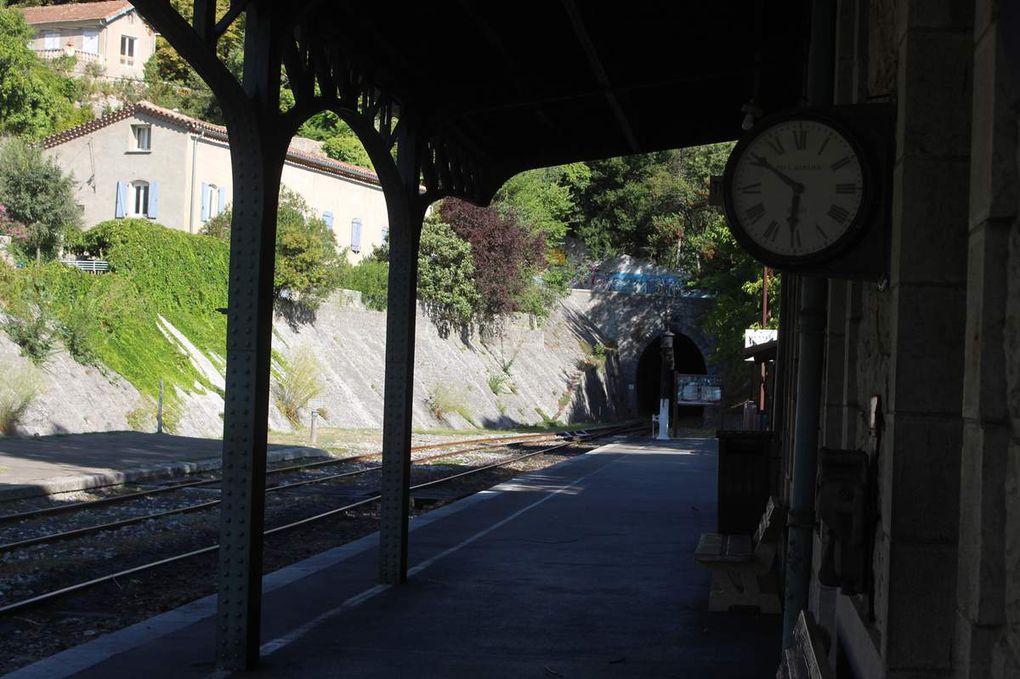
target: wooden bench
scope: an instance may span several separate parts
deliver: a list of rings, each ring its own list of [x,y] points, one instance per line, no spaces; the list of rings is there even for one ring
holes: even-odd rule
[[[834,674],[829,664],[827,653],[822,641],[821,632],[809,611],[801,610],[794,631],[794,646],[784,650],[780,667],[776,675],[777,679],[834,679]]]
[[[695,554],[696,559],[710,568],[712,572],[712,584],[709,599],[709,611],[727,611],[734,607],[754,607],[765,613],[780,613],[780,604],[777,581],[772,571],[776,553],[782,509],[770,496],[754,536],[707,533],[701,535]]]

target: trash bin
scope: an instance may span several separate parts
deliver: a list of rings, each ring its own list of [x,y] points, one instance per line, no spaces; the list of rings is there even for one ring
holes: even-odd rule
[[[771,473],[770,465],[771,451],[771,431],[758,431],[721,430],[717,432],[718,446],[717,499],[717,532],[725,534],[740,534],[749,535],[754,533],[769,498]]]

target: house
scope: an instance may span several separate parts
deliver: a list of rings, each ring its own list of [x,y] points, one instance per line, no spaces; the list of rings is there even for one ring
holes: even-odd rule
[[[28,7],[22,9],[26,22],[37,31],[29,46],[40,56],[49,59],[67,55],[76,58],[76,70],[80,72],[94,63],[106,78],[142,80],[144,63],[155,53],[156,34],[140,16],[132,5],[125,0],[109,0],[104,2]]]
[[[86,229],[109,219],[129,217],[146,218],[188,233],[199,233],[206,222],[230,207],[232,184],[230,150],[225,127],[203,121],[145,102],[140,102],[42,140],[45,151],[77,182],[76,197]],[[334,231],[338,247],[347,248],[350,262],[357,262],[385,240],[388,219],[384,195],[373,171],[331,159],[322,154],[316,141],[298,138],[293,139],[282,174],[282,185],[303,197],[310,209]]]

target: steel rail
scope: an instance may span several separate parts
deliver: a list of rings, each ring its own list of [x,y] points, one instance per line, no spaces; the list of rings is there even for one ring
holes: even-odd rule
[[[117,520],[23,539],[8,543],[0,544],[0,554],[36,545],[53,543],[77,538],[87,535],[138,524],[150,520],[194,512],[211,508],[220,504],[221,500],[217,499],[162,511]],[[382,470],[380,465],[367,468],[274,485],[264,490],[267,494],[297,487],[326,482]],[[489,447],[500,447],[493,442],[482,447],[461,449],[413,459],[412,464],[426,463],[439,459],[477,452]],[[291,471],[305,468],[301,464],[290,468]],[[341,461],[351,461],[356,458],[345,458]],[[192,487],[199,484],[190,484],[185,487]],[[338,461],[328,461],[334,465]],[[431,446],[435,448],[444,446]]]
[[[223,479],[217,478],[186,482],[94,500],[85,501],[43,508],[12,514],[0,515],[0,524],[30,519],[82,509],[86,509],[125,502],[131,500],[183,489],[219,484]],[[507,445],[545,438],[553,438],[564,434],[571,435],[575,432],[567,430],[560,432],[544,432],[514,436],[478,438],[412,447],[410,452],[418,452],[446,447],[470,445],[490,445],[497,448],[503,442]],[[299,470],[360,461],[379,457],[381,453],[373,452],[364,454],[325,460],[321,460],[269,470],[266,476]]]
[[[220,545],[215,544],[184,553],[175,555],[68,586],[5,605],[0,607],[0,615],[20,610],[104,583],[169,564],[217,551]],[[264,536],[275,534],[289,530],[367,505],[380,499],[382,495],[378,494],[350,504],[263,531]],[[548,448],[518,456],[499,462],[413,486],[409,490],[415,490],[483,471],[548,452],[570,445],[574,441],[567,441]],[[613,432],[623,433],[637,428],[625,425],[616,427],[608,427],[596,434],[586,434],[578,438],[584,440],[609,435]]]

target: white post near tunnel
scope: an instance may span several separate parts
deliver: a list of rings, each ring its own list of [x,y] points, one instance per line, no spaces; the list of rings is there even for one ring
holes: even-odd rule
[[[661,364],[660,385],[660,393],[657,440],[668,440],[670,428],[670,414],[671,392],[673,388],[674,376],[673,334],[667,330],[663,335],[660,341]]]

